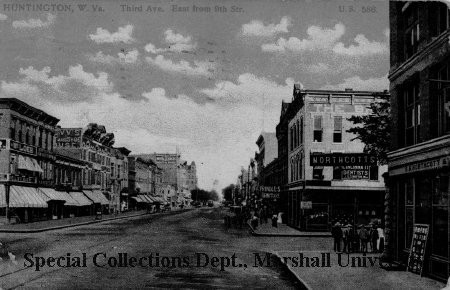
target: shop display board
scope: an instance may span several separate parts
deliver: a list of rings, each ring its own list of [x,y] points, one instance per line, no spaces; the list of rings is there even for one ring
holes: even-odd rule
[[[425,224],[415,224],[413,230],[413,234],[411,246],[408,261],[407,267],[407,271],[410,271],[414,273],[422,275],[423,268],[425,257],[426,246],[428,237],[429,229],[429,225]]]

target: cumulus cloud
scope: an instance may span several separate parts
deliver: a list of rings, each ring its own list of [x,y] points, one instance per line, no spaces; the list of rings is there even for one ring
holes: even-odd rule
[[[4,14],[0,13],[0,21],[4,21],[7,20],[8,16]]]
[[[267,37],[271,37],[281,33],[288,33],[288,28],[292,25],[291,20],[288,16],[281,17],[280,23],[276,24],[272,24],[264,25],[263,21],[257,20],[253,20],[249,23],[243,24],[241,30],[241,34],[245,36]]]
[[[307,33],[308,37],[304,39],[300,39],[296,37],[291,37],[287,39],[283,38],[279,38],[275,43],[267,43],[262,45],[261,47],[263,51],[272,52],[284,52],[286,51],[299,52],[307,50],[324,49],[328,49],[332,47],[336,41],[340,39],[344,35],[345,31],[345,27],[342,23],[338,23],[332,28],[323,28],[319,26],[311,26],[307,29]]]
[[[54,22],[56,18],[56,16],[52,14],[48,13],[50,14],[47,14],[47,19],[43,21],[40,19],[36,19],[32,18],[27,20],[17,20],[12,22],[12,26],[15,28],[20,29],[22,29],[45,28],[51,26]]]
[[[10,82],[2,81],[0,91],[0,96],[5,97],[14,97],[27,100],[33,103],[44,105],[49,101],[65,104],[70,103],[74,103],[80,101],[92,102],[99,94],[112,92],[113,88],[113,84],[108,79],[108,74],[100,71],[97,75],[84,71],[83,65],[69,66],[67,75],[61,75],[51,76],[51,71],[50,67],[45,67],[39,70],[31,66],[27,68],[20,68],[19,73],[22,77],[18,82]]]
[[[341,83],[333,85],[331,84],[327,84],[320,89],[330,89],[343,90],[347,88],[351,88],[355,90],[381,91],[388,90],[389,88],[389,82],[387,74],[378,78],[377,77],[365,79],[363,79],[359,76],[354,76],[346,79]]]
[[[122,26],[124,27],[119,27],[117,32],[112,33],[105,29],[98,27],[95,34],[89,34],[89,38],[92,40],[97,43],[116,43],[121,42],[126,43],[130,43],[134,41],[134,39],[132,36],[132,31],[133,33],[134,26],[129,24],[130,25]]]
[[[146,57],[146,61],[150,64],[155,66],[165,71],[179,73],[188,75],[199,76],[205,76],[210,75],[214,67],[211,63],[198,61],[194,61],[194,65],[184,60],[178,61],[180,62],[175,62],[170,59],[165,58],[163,55],[158,55],[154,58],[150,57]]]
[[[181,34],[177,33],[170,29],[169,29],[164,32],[165,37],[164,39],[168,47],[166,48],[156,48],[155,44],[149,43],[144,47],[145,51],[156,54],[167,52],[175,52],[179,53],[185,51],[192,51],[197,47],[197,43],[193,42],[192,37],[190,36],[185,36]]]
[[[101,51],[97,52],[97,54],[93,55],[88,55],[88,58],[90,61],[102,63],[109,64],[119,63],[132,64],[136,63],[138,59],[139,53],[137,49],[135,49],[125,53],[119,52],[116,58],[115,57],[111,55],[107,55],[105,54]]]
[[[22,78],[14,83],[1,82],[0,97],[16,97],[61,119],[60,125],[64,127],[81,127],[91,122],[107,125],[107,130],[115,133],[117,146],[124,146],[136,153],[166,151],[174,152],[177,145],[181,150],[183,158],[187,160],[195,160],[198,165],[200,187],[208,188],[219,175],[223,186],[235,181],[242,162],[255,152],[255,141],[261,131],[273,131],[278,120],[282,99],[291,99],[293,80],[289,79],[283,85],[268,79],[249,74],[243,74],[234,82],[218,81],[215,86],[204,92],[214,98],[215,102],[201,104],[195,103],[191,97],[184,95],[168,98],[166,90],[160,87],[154,88],[142,94],[142,99],[133,101],[123,98],[114,89],[106,74],[99,72],[94,74],[85,71],[81,65],[72,66],[66,74],[52,76],[50,68],[36,69],[31,67],[20,70]],[[83,95],[88,92],[89,98],[80,98],[79,90],[82,85],[84,89]],[[71,82],[79,83],[80,88],[72,89],[66,85]],[[217,144],[221,144],[221,153],[217,154]],[[235,99],[230,99],[234,95]]]
[[[335,47],[333,49],[334,53],[352,56],[359,56],[373,54],[379,54],[388,52],[389,50],[388,44],[385,42],[381,42],[371,41],[366,38],[363,34],[358,34],[354,39],[356,45],[351,44],[349,47],[345,47],[344,43],[340,42],[336,43]]]

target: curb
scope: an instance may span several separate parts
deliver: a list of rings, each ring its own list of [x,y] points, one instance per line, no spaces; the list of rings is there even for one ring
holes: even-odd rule
[[[0,233],[37,233],[55,230],[80,226],[92,224],[105,222],[130,218],[143,216],[148,215],[155,215],[152,213],[141,213],[143,214],[132,215],[128,216],[116,217],[99,220],[95,220],[79,223],[67,225],[58,226],[38,229],[21,230],[13,229],[0,229]],[[184,212],[182,211],[172,211],[168,213],[179,212]],[[159,213],[159,215],[163,215],[165,213]]]
[[[276,252],[271,252],[272,255],[276,257],[281,264],[282,265],[292,274],[301,285],[302,287],[299,289],[303,289],[312,290],[312,287],[301,278],[292,268],[292,267],[285,263],[284,259]]]
[[[247,225],[249,226],[251,234],[254,236],[267,237],[325,237],[323,238],[331,237],[331,234],[327,235],[311,234],[287,234],[279,234],[261,233],[257,233],[248,221],[247,220]]]

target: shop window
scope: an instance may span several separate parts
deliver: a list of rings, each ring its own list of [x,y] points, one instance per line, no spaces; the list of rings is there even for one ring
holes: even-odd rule
[[[378,180],[378,168],[379,170],[378,166],[370,166],[369,171],[369,178],[370,180],[374,180],[374,181]]]
[[[433,205],[438,206],[445,206],[448,204],[448,200],[450,192],[449,176],[447,175],[440,175],[442,176],[438,176],[434,179],[433,186]]]
[[[410,248],[413,234],[414,214],[414,210],[413,207],[407,207],[405,211],[405,240],[404,247],[405,249],[409,249]]]
[[[315,166],[317,167],[313,167],[313,179],[318,180],[322,180],[324,179],[323,172],[323,167],[321,167]]]
[[[405,204],[406,206],[410,206],[414,205],[414,188],[413,179],[408,179],[405,184],[402,183],[400,184],[405,186]]]
[[[314,134],[313,138],[314,142],[322,142],[323,129],[322,126],[322,116],[314,116]]]
[[[333,143],[341,143],[342,141],[342,117],[340,116],[335,116],[334,119],[334,124],[333,139]]]
[[[448,211],[448,207],[438,206],[433,207],[432,235],[432,253],[435,255],[441,256],[445,258],[449,258],[448,247],[448,216],[449,212]]]

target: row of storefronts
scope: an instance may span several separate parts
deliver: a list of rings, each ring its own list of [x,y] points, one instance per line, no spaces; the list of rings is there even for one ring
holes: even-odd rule
[[[10,211],[8,215],[15,223],[28,222],[32,222],[42,220],[66,218],[107,212],[109,204],[109,200],[99,191],[91,191],[87,190],[81,191],[58,191],[52,188],[23,186],[19,185],[9,185],[2,184],[0,187],[0,207],[1,215],[6,215],[6,210]]]

